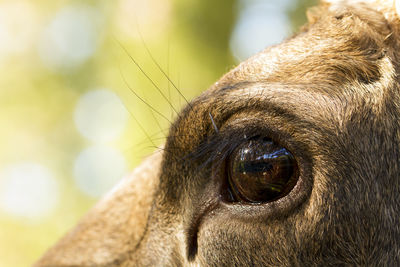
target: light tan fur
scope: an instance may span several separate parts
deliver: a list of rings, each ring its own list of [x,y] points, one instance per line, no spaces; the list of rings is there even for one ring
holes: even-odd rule
[[[88,213],[76,227],[38,261],[35,266],[314,266],[400,266],[400,122],[400,31],[399,2],[378,0],[327,0],[308,12],[309,23],[295,36],[250,58],[228,73],[187,107],[172,126],[163,153],[157,153],[149,158]],[[224,188],[224,173],[221,143],[235,142],[253,128],[276,137],[283,144],[291,148],[299,165],[299,180],[288,195],[275,201],[254,205],[239,202],[232,203],[221,198]]]

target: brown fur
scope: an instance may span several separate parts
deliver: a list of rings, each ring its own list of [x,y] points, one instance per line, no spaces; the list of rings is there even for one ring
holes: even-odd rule
[[[75,229],[46,254],[35,266],[298,266],[335,266],[339,265],[376,266],[400,266],[400,164],[400,93],[399,89],[400,23],[391,1],[378,1],[374,4],[350,0],[336,3],[324,3],[309,12],[309,22],[300,33],[277,46],[272,47],[242,63],[190,104],[181,114],[170,130],[164,153],[155,155],[146,161],[140,169],[115,192],[98,204]],[[276,201],[259,205],[225,202],[221,196],[225,178],[223,165],[227,144],[240,142],[243,134],[260,133],[269,136],[291,150],[299,164],[300,178],[296,186],[287,196]],[[218,129],[218,133],[210,119],[210,113]]]

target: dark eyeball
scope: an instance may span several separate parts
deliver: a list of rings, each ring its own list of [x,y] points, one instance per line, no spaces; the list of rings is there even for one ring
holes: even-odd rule
[[[262,203],[274,201],[285,196],[292,190],[296,183],[298,178],[298,167],[294,156],[285,148],[276,143],[269,138],[257,137],[243,143],[234,150],[228,159],[227,165],[228,180],[231,193],[234,201],[254,203]]]

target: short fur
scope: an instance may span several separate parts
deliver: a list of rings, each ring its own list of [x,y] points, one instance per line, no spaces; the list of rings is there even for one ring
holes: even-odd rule
[[[35,266],[333,266],[341,265],[374,266],[400,266],[400,122],[400,90],[399,86],[400,20],[392,1],[332,1],[322,3],[308,12],[309,22],[300,33],[281,44],[267,49],[239,65],[186,107],[170,130],[163,154],[156,154],[145,161],[138,171],[95,207],[72,232],[46,253]],[[223,201],[223,190],[226,177],[222,166],[232,147],[243,142],[243,136],[251,134],[267,135],[286,147],[294,154],[300,168],[300,178],[294,189],[285,198],[265,204],[253,205]]]

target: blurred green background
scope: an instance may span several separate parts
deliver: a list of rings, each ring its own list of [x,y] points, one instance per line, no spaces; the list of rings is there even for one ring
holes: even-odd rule
[[[149,154],[164,142],[169,123],[186,102],[169,82],[157,65],[164,71],[188,99],[197,96],[237,63],[269,45],[278,43],[304,23],[306,7],[315,4],[315,0],[121,0],[54,1],[2,0],[0,7],[0,266],[29,266],[52,244],[77,222],[80,217],[107,191],[138,164],[144,156]],[[163,115],[166,119],[150,109],[136,94]],[[134,61],[145,71],[146,75],[139,70]],[[158,92],[153,83],[163,92]]]

